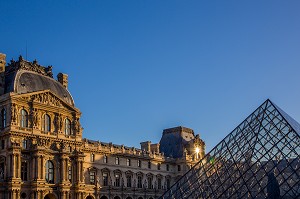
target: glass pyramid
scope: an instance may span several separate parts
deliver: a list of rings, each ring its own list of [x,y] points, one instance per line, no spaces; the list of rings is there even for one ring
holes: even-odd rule
[[[277,106],[269,100],[267,100],[259,107],[228,135],[201,160],[167,191],[161,198],[163,199],[170,198],[178,199],[182,198],[219,199],[232,199],[248,198],[265,199],[275,199],[279,198],[284,199],[300,199],[300,125]]]

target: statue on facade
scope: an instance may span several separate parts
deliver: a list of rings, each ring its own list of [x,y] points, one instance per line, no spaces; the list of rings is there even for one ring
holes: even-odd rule
[[[11,120],[12,122],[16,122],[17,114],[16,106],[17,105],[13,104],[11,106]]]

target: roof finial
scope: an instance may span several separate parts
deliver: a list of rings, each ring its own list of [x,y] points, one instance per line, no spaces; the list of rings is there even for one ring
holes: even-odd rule
[[[23,61],[24,60],[21,54],[19,57],[19,61]]]

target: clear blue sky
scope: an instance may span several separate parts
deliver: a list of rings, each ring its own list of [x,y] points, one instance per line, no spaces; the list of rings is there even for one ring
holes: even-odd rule
[[[69,74],[69,88],[77,106],[82,112],[81,122],[84,128],[84,137],[101,141],[138,147],[141,141],[150,140],[154,143],[159,141],[163,129],[180,125],[190,127],[205,140],[208,151],[233,129],[264,101],[269,98],[298,121],[300,120],[300,0],[253,0],[249,1],[237,0],[212,0],[178,1],[174,0],[86,1],[8,1],[0,0],[1,13],[0,22],[0,52],[7,54],[8,60],[15,59],[21,54],[26,57],[26,42],[28,51],[27,58],[31,60],[37,59],[41,65],[53,65],[55,76],[59,71]]]

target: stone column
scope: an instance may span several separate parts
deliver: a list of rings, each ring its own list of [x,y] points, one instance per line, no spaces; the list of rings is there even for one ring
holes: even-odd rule
[[[40,179],[44,179],[45,178],[44,171],[44,159],[45,159],[43,155],[40,156],[40,160],[41,164],[40,167],[39,167],[41,171],[40,170],[41,177],[40,175]]]

